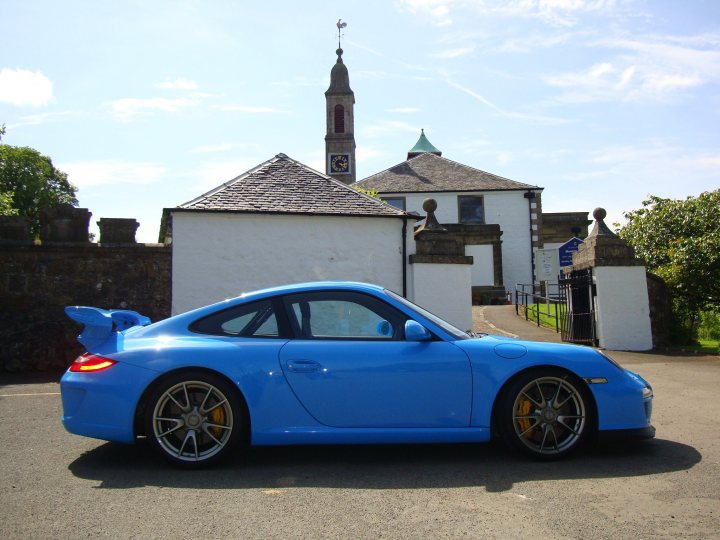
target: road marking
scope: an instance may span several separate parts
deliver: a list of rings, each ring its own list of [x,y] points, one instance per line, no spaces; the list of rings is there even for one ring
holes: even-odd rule
[[[493,329],[499,334],[504,335],[509,337],[518,338],[519,336],[513,333],[505,331],[497,327],[486,319],[484,313],[485,305],[478,310],[478,317],[481,323],[486,325]]]
[[[37,396],[60,395],[60,392],[47,392],[45,393],[33,393],[11,394],[0,394],[0,397],[22,397]]]

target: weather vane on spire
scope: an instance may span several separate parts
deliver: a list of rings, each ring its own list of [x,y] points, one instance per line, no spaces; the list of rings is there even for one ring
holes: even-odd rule
[[[342,19],[338,19],[336,25],[338,29],[338,47],[340,50],[341,46],[341,32],[347,25],[347,23],[342,21]]]

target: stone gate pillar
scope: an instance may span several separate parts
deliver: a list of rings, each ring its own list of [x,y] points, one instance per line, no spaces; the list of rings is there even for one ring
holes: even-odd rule
[[[610,230],[604,222],[606,211],[597,207],[592,213],[596,221],[593,229],[577,253],[573,254],[573,265],[564,270],[582,270],[591,268],[593,276],[596,326],[596,331],[600,347],[610,350],[644,351],[652,349],[653,345],[646,275],[646,270],[641,259],[636,258],[634,249]]]
[[[416,253],[410,256],[413,275],[413,301],[463,330],[470,330],[472,326],[471,279],[471,269],[473,262],[473,257],[465,255],[465,242],[460,235],[450,232],[438,223],[434,213],[438,206],[434,199],[426,199],[423,204],[423,209],[428,213],[424,222],[415,233]]]

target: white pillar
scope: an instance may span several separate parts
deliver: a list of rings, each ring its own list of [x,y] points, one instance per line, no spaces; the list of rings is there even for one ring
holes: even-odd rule
[[[413,276],[413,301],[417,304],[463,330],[468,330],[472,329],[471,278],[471,264],[415,263],[411,265]]]
[[[598,266],[593,269],[593,277],[596,288],[596,326],[599,346],[609,350],[646,351],[653,347],[645,266]]]

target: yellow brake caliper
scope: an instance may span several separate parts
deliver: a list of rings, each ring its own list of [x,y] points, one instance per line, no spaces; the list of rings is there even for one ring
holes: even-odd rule
[[[531,429],[531,420],[527,418],[518,418],[517,421],[519,428],[521,434],[522,432],[524,437],[530,439],[534,431]],[[525,398],[520,401],[515,416],[522,417],[528,416],[532,408],[532,404],[530,400]]]
[[[213,409],[210,413],[211,421],[212,419],[213,424],[221,425],[225,426],[225,412],[222,406],[218,406]],[[220,438],[222,434],[223,430],[218,427],[212,427],[210,429],[216,438]]]

